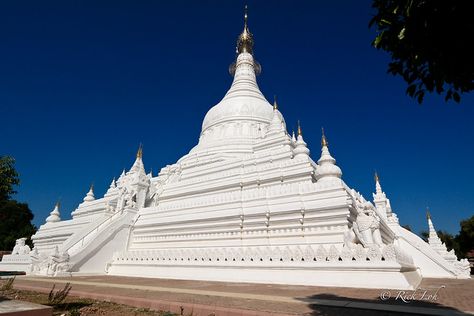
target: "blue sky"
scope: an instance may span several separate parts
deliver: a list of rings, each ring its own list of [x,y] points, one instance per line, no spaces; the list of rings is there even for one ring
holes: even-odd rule
[[[29,204],[35,215],[34,224],[41,225],[56,201],[62,199],[62,218],[69,218],[93,182],[98,196],[103,195],[112,179],[131,166],[139,143],[144,143],[144,165],[155,174],[164,166],[175,162],[197,143],[202,121],[208,109],[219,102],[231,84],[228,67],[235,57],[235,41],[242,28],[243,1],[2,1],[0,5],[0,154],[14,156],[22,180],[15,198]],[[374,190],[373,177],[374,169],[379,172],[383,188],[403,224],[408,224],[417,232],[426,229],[425,208],[429,205],[436,228],[457,233],[460,220],[474,214],[474,170],[472,166],[474,154],[474,96],[463,96],[463,104],[445,103],[437,96],[429,96],[421,106],[405,95],[405,83],[386,73],[388,54],[370,47],[375,31],[368,28],[372,10],[370,1],[249,1],[249,26],[255,37],[255,56],[264,69],[258,79],[261,90],[270,101],[277,94],[280,108],[290,129],[300,118],[305,138],[315,160],[319,159],[320,129],[324,126],[332,153],[343,172],[343,179],[370,200]]]

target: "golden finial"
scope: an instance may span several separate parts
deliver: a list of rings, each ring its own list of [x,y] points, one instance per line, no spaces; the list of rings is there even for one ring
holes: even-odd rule
[[[136,155],[136,158],[140,158],[141,159],[143,155],[143,148],[142,143],[140,143],[139,148]]]
[[[297,127],[297,132],[298,136],[302,136],[302,131],[299,119],[297,123],[298,124]]]
[[[245,52],[251,54],[253,53],[253,37],[248,28],[247,19],[248,21],[247,6],[246,4],[244,11],[244,28],[238,39],[237,44],[237,51],[239,54],[243,52]]]
[[[430,212],[429,211],[429,207],[427,207],[426,210],[426,216],[429,221],[431,218]]]
[[[273,109],[276,110],[278,109],[277,98],[275,94],[274,97]]]
[[[321,143],[322,147],[326,147],[328,146],[328,142],[325,136],[324,129],[323,127],[322,129],[322,134]]]
[[[244,10],[244,28],[247,28],[248,12],[248,7],[249,6],[245,5]]]
[[[379,177],[377,171],[375,171],[374,178],[374,179],[376,183],[379,182]]]

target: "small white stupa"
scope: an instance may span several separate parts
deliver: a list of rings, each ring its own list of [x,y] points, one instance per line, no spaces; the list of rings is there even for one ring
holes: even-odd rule
[[[58,201],[53,209],[50,213],[50,214],[46,219],[46,223],[53,223],[61,221],[59,207],[60,209],[60,205],[59,201]]]
[[[298,127],[297,134],[298,132],[297,138],[295,143],[295,147],[293,151],[294,155],[294,158],[299,159],[308,159],[310,151],[307,147],[307,145],[303,138],[303,135],[301,126],[299,120],[298,123]]]
[[[316,169],[315,175],[317,180],[321,182],[329,182],[340,181],[342,176],[342,172],[340,168],[336,165],[336,161],[331,155],[328,148],[329,144],[324,133],[324,129],[322,129],[321,148],[321,155],[318,161],[318,165]]]
[[[429,231],[428,241],[429,245],[445,259],[448,261],[453,262],[458,261],[453,249],[449,251],[448,251],[446,246],[441,240],[439,237],[437,232],[433,224],[429,210],[428,209],[426,214],[428,223]]]
[[[90,187],[90,188],[83,200],[83,202],[91,202],[95,200],[94,191],[93,193],[94,188],[92,183]]]

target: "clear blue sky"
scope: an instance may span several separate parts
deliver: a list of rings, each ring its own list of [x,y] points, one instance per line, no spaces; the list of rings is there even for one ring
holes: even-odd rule
[[[67,219],[84,196],[91,182],[95,184],[97,196],[102,196],[113,177],[132,165],[139,142],[144,143],[144,164],[156,174],[163,166],[174,162],[196,145],[205,113],[223,97],[233,79],[228,75],[228,66],[235,59],[235,41],[242,28],[243,1],[1,1],[0,6],[0,154],[14,155],[21,180],[16,198],[29,204],[35,215],[34,224],[41,225],[59,197],[62,203],[62,217]],[[474,122],[474,96],[465,96],[461,105],[453,103],[445,104],[438,96],[428,97],[421,106],[404,94],[405,84],[399,79],[386,74],[388,55],[370,46],[375,33],[368,26],[372,11],[370,1],[249,1],[249,26],[255,37],[255,56],[264,69],[258,79],[261,90],[270,101],[277,94],[280,107],[290,128],[300,119],[313,159],[319,159],[320,129],[324,125],[332,153],[343,172],[343,180],[371,200],[374,189],[373,176],[375,168],[380,174],[382,185],[402,223],[411,225],[416,232],[426,229],[425,208],[429,205],[436,227],[454,233],[458,231],[459,221],[474,214]]]

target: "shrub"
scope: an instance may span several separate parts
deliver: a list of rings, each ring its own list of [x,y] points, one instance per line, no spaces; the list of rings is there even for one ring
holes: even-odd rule
[[[15,277],[11,278],[8,278],[7,281],[2,284],[0,288],[0,292],[3,293],[7,291],[9,291],[13,288],[13,284],[15,279]]]
[[[65,300],[69,293],[72,287],[71,286],[69,282],[68,282],[62,290],[59,290],[55,292],[54,293],[55,285],[54,283],[53,286],[48,296],[48,305],[56,305],[60,304]]]

